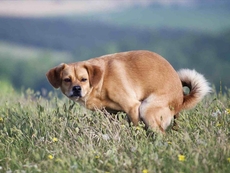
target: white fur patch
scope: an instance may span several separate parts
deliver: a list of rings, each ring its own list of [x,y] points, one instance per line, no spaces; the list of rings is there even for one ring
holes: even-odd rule
[[[167,105],[167,101],[160,97],[153,94],[152,94],[142,102],[140,108],[139,107],[140,116],[145,122],[146,123],[153,128],[158,128],[158,126],[157,122],[160,122],[160,125],[164,130],[170,125],[172,117],[172,114],[168,106]],[[146,113],[151,114],[151,115],[146,116]]]
[[[148,108],[151,107],[162,107],[166,105],[163,103],[167,103],[168,102],[164,102],[164,100],[157,96],[153,94],[152,94],[143,101],[142,102],[139,109],[140,111],[140,117],[143,118],[145,117],[146,111],[148,111]]]
[[[142,102],[139,109],[141,119],[142,118],[144,118],[146,113],[146,111],[147,111],[149,106],[152,106],[151,102],[152,103],[156,100],[156,96],[152,94],[149,96],[149,97]]]

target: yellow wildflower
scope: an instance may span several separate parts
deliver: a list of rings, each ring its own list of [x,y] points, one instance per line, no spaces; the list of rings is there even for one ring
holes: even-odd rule
[[[99,159],[99,156],[95,156],[96,159]]]
[[[169,141],[166,143],[171,144],[173,143]]]
[[[149,170],[145,169],[141,172],[144,173],[148,173],[148,171]]]
[[[227,113],[230,114],[230,109],[226,109]]]
[[[222,125],[223,124],[217,123],[216,126],[218,127]]]
[[[0,118],[0,122],[3,122],[3,118]]]
[[[137,130],[141,129],[139,128],[141,127],[136,127]]]
[[[185,161],[185,156],[183,155],[178,155],[178,160],[181,161]]]
[[[230,158],[227,158],[227,159],[229,162],[230,164]]]
[[[59,140],[57,138],[53,138],[53,141],[56,142]]]
[[[53,159],[53,156],[51,155],[48,156],[49,159]]]

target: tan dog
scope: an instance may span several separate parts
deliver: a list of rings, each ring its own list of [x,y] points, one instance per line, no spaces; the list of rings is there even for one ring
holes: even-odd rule
[[[147,51],[131,51],[107,55],[86,61],[68,64],[62,64],[48,71],[47,76],[48,80],[54,88],[61,88],[62,93],[72,100],[80,103],[90,110],[101,109],[106,108],[109,112],[114,111],[123,111],[127,113],[130,121],[136,126],[141,119],[149,127],[154,128],[163,132],[170,124],[173,117],[183,109],[189,109],[195,106],[210,90],[210,88],[205,78],[194,70],[183,69],[177,73],[169,63],[169,62],[159,55],[155,53]],[[190,88],[190,92],[187,96],[183,94],[183,86],[186,86]]]

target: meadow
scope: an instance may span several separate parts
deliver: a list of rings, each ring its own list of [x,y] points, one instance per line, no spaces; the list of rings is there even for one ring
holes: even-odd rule
[[[180,113],[180,118],[176,121],[179,125],[178,131],[174,131],[169,128],[165,135],[158,134],[151,130],[144,130],[142,122],[137,128],[128,124],[126,118],[126,114],[122,113],[115,115],[111,115],[104,111],[90,112],[77,104],[64,98],[58,98],[56,92],[50,92],[44,97],[38,92],[34,92],[29,89],[25,91],[15,91],[14,88],[6,84],[0,83],[0,172],[136,172],[140,173],[161,172],[175,172],[179,173],[194,172],[224,173],[230,171],[230,147],[229,143],[230,137],[230,101],[229,97],[230,91],[224,94],[220,93],[213,93],[207,97],[193,109],[189,111],[184,111]]]

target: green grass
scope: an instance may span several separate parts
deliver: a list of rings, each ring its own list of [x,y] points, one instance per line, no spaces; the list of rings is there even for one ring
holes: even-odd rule
[[[230,114],[225,111],[230,108],[230,102],[229,95],[218,95],[214,94],[208,97],[203,101],[193,110],[181,112],[180,117],[177,121],[179,125],[179,131],[167,130],[166,135],[155,134],[151,131],[146,131],[142,129],[143,123],[138,127],[129,126],[126,120],[126,116],[123,112],[117,115],[110,115],[105,112],[91,112],[70,101],[65,98],[61,99],[56,98],[53,93],[49,93],[49,99],[42,98],[39,93],[35,93],[30,90],[20,94],[9,87],[8,90],[0,91],[0,172],[12,171],[13,172],[141,172],[146,169],[149,172],[192,172],[228,172],[230,169],[230,147],[229,143],[230,137]],[[185,161],[180,161],[177,155],[185,155]],[[53,141],[55,137],[58,141]]]

